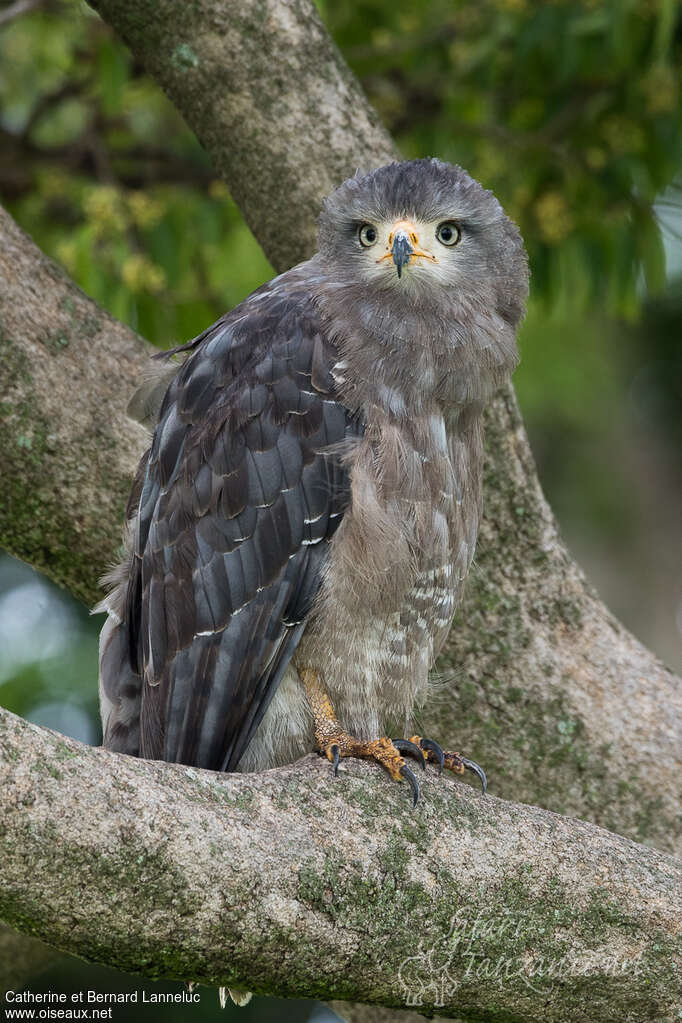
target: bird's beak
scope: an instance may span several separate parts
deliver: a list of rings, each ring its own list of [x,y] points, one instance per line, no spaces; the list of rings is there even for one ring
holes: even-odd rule
[[[396,222],[388,238],[387,252],[376,261],[381,262],[391,259],[396,267],[399,279],[401,277],[403,268],[415,259],[421,257],[437,263],[436,256],[420,248],[416,226],[410,220],[401,220]]]
[[[399,279],[401,276],[403,267],[409,263],[410,257],[414,251],[408,232],[405,229],[401,228],[393,232],[393,240],[391,250],[392,259],[396,267]]]

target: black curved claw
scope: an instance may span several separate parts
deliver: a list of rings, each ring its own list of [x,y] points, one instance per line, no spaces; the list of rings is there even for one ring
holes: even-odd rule
[[[482,792],[485,796],[487,789],[487,778],[484,770],[475,762],[463,757],[462,756],[461,761],[464,767],[478,777],[481,783],[482,788]]]
[[[340,757],[340,753],[339,746],[335,743],[331,748],[333,755],[333,762],[334,775],[338,776],[339,763]]]
[[[401,774],[409,783],[411,787],[413,795],[413,807],[416,807],[420,794],[419,784],[413,772],[404,764],[401,769]]]
[[[435,756],[439,765],[439,775],[443,774],[444,764],[444,754],[443,750],[439,744],[433,740],[423,738],[420,740],[422,749],[432,752]]]
[[[419,761],[420,765],[425,772],[426,769],[426,761],[422,749],[414,743],[409,740],[399,739],[392,740],[394,746],[402,753],[406,753]]]

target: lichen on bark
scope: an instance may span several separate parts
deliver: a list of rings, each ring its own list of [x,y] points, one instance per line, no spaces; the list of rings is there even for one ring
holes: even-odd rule
[[[109,316],[81,292],[51,261],[44,257],[4,211],[0,210],[0,382],[0,473],[4,490],[0,510],[0,546],[42,571],[91,606],[99,597],[99,578],[120,545],[124,509],[134,465],[146,442],[144,431],[125,417],[125,409],[134,376],[141,378],[147,366],[149,347],[129,330]]]
[[[394,1007],[418,1000],[421,1010],[472,1020],[493,1019],[498,1011],[526,1020],[566,1021],[590,1004],[590,1020],[664,1019],[678,997],[672,982],[682,924],[680,861],[595,827],[534,808],[483,797],[457,781],[431,771],[424,779],[422,801],[413,812],[406,789],[369,764],[349,763],[337,779],[326,761],[312,756],[291,767],[252,775],[219,775],[177,765],[144,762],[79,745],[3,712],[0,718],[0,849],[3,865],[0,918],[75,955],[152,977],[192,978],[209,984],[228,983],[260,992],[358,1000]]]

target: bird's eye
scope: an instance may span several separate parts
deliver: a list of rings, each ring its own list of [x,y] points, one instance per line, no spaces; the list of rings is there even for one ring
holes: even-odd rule
[[[367,224],[362,225],[359,229],[358,235],[360,243],[364,247],[370,247],[374,245],[379,237],[376,228],[371,224]]]
[[[436,233],[438,241],[447,246],[454,246],[461,240],[461,230],[457,224],[450,221],[441,223],[437,228]]]

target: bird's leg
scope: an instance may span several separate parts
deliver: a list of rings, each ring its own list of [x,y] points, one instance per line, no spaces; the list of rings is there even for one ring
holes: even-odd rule
[[[413,735],[410,740],[406,740],[410,747],[415,746],[422,752],[423,757],[439,765],[439,775],[446,769],[462,775],[466,769],[475,774],[479,779],[484,795],[487,789],[487,780],[485,772],[476,762],[464,757],[460,753],[443,751],[439,744],[432,740]]]
[[[339,759],[345,757],[356,757],[373,759],[382,765],[395,780],[408,780],[413,792],[413,806],[417,803],[419,796],[419,786],[413,773],[406,765],[399,750],[389,738],[384,737],[366,741],[355,739],[342,728],[337,718],[330,698],[318,672],[311,668],[303,668],[300,674],[313,716],[317,749],[334,765],[334,773],[338,773]],[[418,758],[425,768],[425,759],[419,746],[409,751]]]

